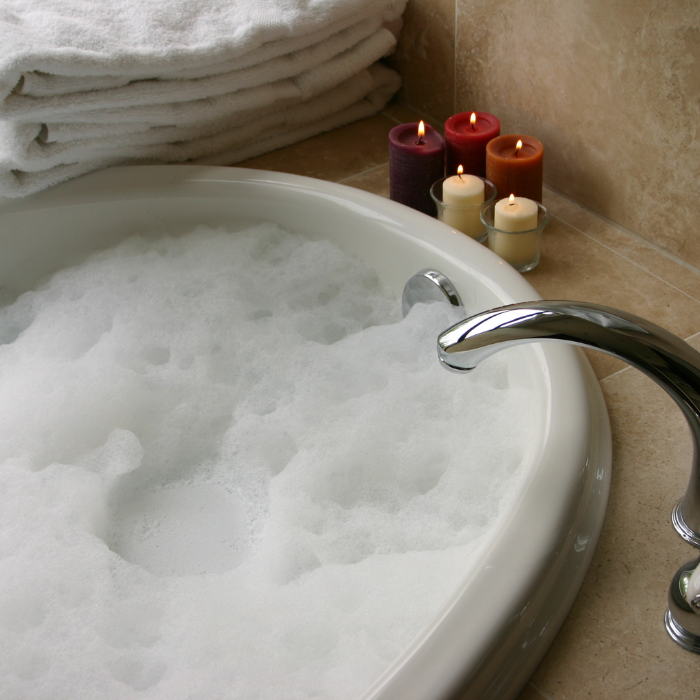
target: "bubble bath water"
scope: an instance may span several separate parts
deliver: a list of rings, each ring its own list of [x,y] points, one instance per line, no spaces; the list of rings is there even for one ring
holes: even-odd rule
[[[354,700],[403,651],[460,583],[473,551],[495,520],[531,442],[527,389],[508,385],[507,354],[494,357],[466,379],[440,369],[434,345],[438,333],[459,319],[446,305],[418,305],[402,320],[399,302],[380,284],[372,270],[328,242],[307,240],[268,224],[237,233],[201,228],[182,238],[133,238],[55,277],[0,311],[0,686],[3,699],[305,699]]]

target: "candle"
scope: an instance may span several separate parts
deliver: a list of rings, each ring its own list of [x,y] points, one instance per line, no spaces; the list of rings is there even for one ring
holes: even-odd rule
[[[495,206],[494,213],[494,228],[498,229],[490,242],[490,248],[507,262],[515,266],[527,264],[536,257],[539,249],[538,232],[538,206],[533,200],[522,197],[516,197],[511,194],[509,198],[498,201]]]
[[[390,157],[390,199],[435,217],[436,213],[435,205],[430,196],[430,186],[442,177],[444,172],[444,139],[435,129],[421,121],[419,124],[413,123],[399,125],[391,130],[389,135]]]
[[[471,174],[481,177],[486,177],[486,146],[488,142],[500,134],[500,121],[493,115],[482,112],[465,112],[451,116],[445,123],[446,157],[446,175],[454,175],[459,164],[463,165],[465,173]]]
[[[484,229],[479,216],[481,207],[484,201],[484,180],[474,175],[462,174],[463,167],[458,165],[458,174],[445,179],[442,186],[442,199],[445,205],[442,215],[443,222],[474,238],[479,238],[482,234]]]
[[[524,197],[542,203],[543,156],[544,149],[542,143],[534,137],[523,135],[506,135],[495,138],[486,145],[486,178],[492,182],[500,193],[512,193],[519,197]]]

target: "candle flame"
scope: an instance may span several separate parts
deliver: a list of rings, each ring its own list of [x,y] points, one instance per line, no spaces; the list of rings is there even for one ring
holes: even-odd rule
[[[516,156],[522,148],[523,147],[523,143],[522,140],[518,140],[516,144]]]
[[[511,194],[509,197],[509,206],[513,205],[515,202],[515,198],[514,194]]]
[[[460,177],[463,174],[464,170],[462,165],[459,165],[457,169],[457,173]]]
[[[423,138],[425,133],[425,125],[422,119],[419,123],[417,130],[418,136],[418,140],[416,141],[416,145],[424,145],[425,143]]]
[[[472,129],[473,130],[474,130],[474,126],[476,122],[476,114],[474,113],[472,113],[470,117],[470,122]]]

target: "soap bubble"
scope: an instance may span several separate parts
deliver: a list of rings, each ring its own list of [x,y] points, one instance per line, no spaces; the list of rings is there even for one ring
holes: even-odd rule
[[[527,387],[509,385],[506,356],[495,357],[466,379],[441,370],[435,354],[435,336],[458,319],[447,306],[417,304],[403,320],[399,303],[366,265],[327,241],[312,241],[267,224],[234,233],[201,227],[184,237],[133,237],[46,282],[0,310],[0,682],[5,697],[63,700],[126,698],[356,698],[403,651],[460,583],[473,551],[495,521],[531,442],[532,401]]]

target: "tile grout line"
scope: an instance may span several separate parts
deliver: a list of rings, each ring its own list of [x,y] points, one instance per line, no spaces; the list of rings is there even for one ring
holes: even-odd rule
[[[592,210],[588,207],[560,192],[554,188],[545,184],[544,186],[555,194],[582,209],[588,214],[600,219],[609,225],[639,242],[644,244],[668,259],[678,264],[700,277],[700,269],[660,246],[637,233]]]
[[[600,384],[621,374],[630,370],[635,369],[631,366],[626,364],[626,366],[616,371],[609,375],[598,380],[599,384]],[[695,338],[700,338],[700,331],[699,331],[691,335],[686,338],[685,341],[687,343]]]
[[[601,379],[598,379],[598,383],[601,384],[619,375],[628,371],[632,370],[634,368],[631,366],[626,364],[626,366]]]
[[[425,113],[425,110],[418,108],[409,103],[397,103],[418,113],[419,117],[431,125],[438,124],[442,124],[443,122],[432,114]],[[384,109],[378,113],[392,121],[398,124],[404,123],[396,117],[388,113]],[[435,127],[442,134],[444,129]]]
[[[376,171],[381,168],[386,167],[389,163],[387,161],[361,172],[353,174],[342,179],[337,181],[338,184],[342,184],[347,181],[360,176],[369,174]]]
[[[530,681],[529,680],[529,685],[539,694],[545,699],[543,700],[554,700],[553,696],[543,690],[537,686],[534,682]]]
[[[400,120],[393,116],[393,115],[389,114],[382,110],[382,111],[379,113],[392,121],[396,122],[396,124],[401,124]],[[412,107],[413,106],[409,105],[408,106],[412,108]]]
[[[422,119],[430,124],[438,124],[442,122],[431,114],[425,114],[423,110],[415,107],[411,104],[407,103],[398,103],[403,106],[415,111]],[[404,123],[396,117],[390,114],[385,111],[381,111],[379,114],[393,121],[397,124],[401,124]]]
[[[453,67],[453,104],[452,113],[457,114],[457,68],[458,46],[458,37],[459,5],[457,1],[455,0],[454,23],[454,44]]]
[[[552,214],[552,217],[571,228],[625,260],[639,269],[645,272],[693,301],[700,303],[700,299],[696,298],[690,294],[680,289],[668,281],[660,277],[655,273],[606,244],[589,234],[583,231],[576,226],[568,222],[564,219],[557,215]]]

